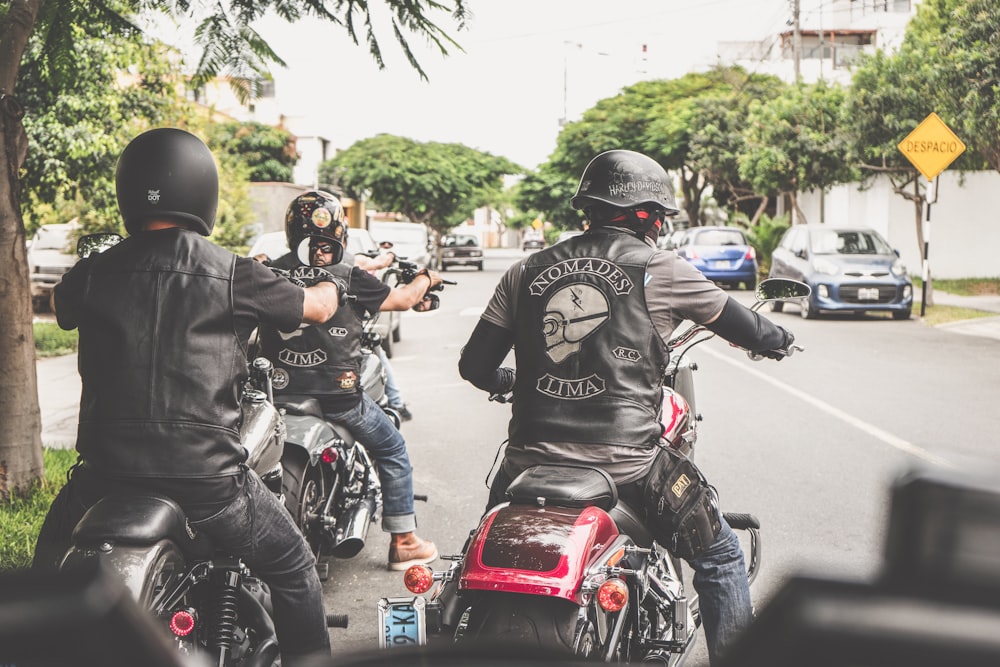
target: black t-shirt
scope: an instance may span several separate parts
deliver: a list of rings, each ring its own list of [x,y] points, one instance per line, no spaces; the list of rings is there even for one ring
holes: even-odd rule
[[[388,296],[392,288],[368,272],[355,266],[351,268],[350,287],[350,293],[357,298],[350,303],[360,318],[366,318],[378,313],[383,303]],[[353,408],[361,401],[363,388],[362,384],[358,383],[355,393],[348,395],[326,395],[317,397],[324,413],[337,413],[344,412]]]

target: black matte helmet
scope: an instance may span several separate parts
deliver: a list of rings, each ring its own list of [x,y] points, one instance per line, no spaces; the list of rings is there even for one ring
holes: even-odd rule
[[[653,159],[643,154],[628,150],[611,150],[602,153],[593,158],[584,171],[576,193],[570,201],[572,208],[584,210],[600,202],[623,210],[645,205],[650,205],[664,209],[666,217],[679,213],[670,180],[665,170]]]
[[[308,191],[296,197],[290,204],[287,210],[285,224],[286,239],[290,250],[296,253],[299,246],[305,238],[322,238],[335,241],[335,247],[340,247],[339,254],[335,254],[335,263],[339,263],[342,256],[348,230],[345,220],[344,210],[338,199],[330,193],[319,191]]]
[[[127,231],[133,233],[139,230],[144,222],[153,219],[177,220],[186,223],[197,233],[208,236],[214,227],[218,202],[219,184],[216,163],[208,147],[194,134],[175,128],[159,128],[144,132],[132,140],[126,147],[119,158],[116,171],[116,191],[119,208]]]

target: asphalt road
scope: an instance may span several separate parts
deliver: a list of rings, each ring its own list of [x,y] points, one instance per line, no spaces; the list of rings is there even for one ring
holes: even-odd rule
[[[752,592],[758,609],[766,605],[788,577],[799,572],[865,580],[881,572],[891,483],[914,466],[940,466],[956,470],[992,469],[1000,462],[995,446],[996,406],[1000,391],[1000,341],[994,335],[927,327],[916,319],[899,323],[882,317],[801,319],[793,305],[783,313],[764,314],[792,330],[806,351],[782,362],[754,362],[719,339],[695,348],[697,404],[701,417],[697,459],[710,481],[718,487],[725,510],[756,513],[763,525],[764,565]],[[392,364],[415,419],[403,425],[415,471],[415,492],[429,497],[417,507],[420,534],[436,542],[442,554],[457,553],[482,512],[487,494],[485,482],[505,436],[509,408],[494,403],[459,378],[456,367],[460,349],[472,330],[500,274],[521,251],[490,252],[485,271],[455,270],[446,275],[460,283],[443,291],[441,309],[427,314],[405,313]],[[324,593],[328,610],[350,615],[350,627],[330,631],[338,655],[372,651],[377,644],[376,602],[380,597],[406,595],[400,574],[386,571],[388,540],[375,524],[369,532],[366,547],[354,559],[332,562]],[[44,444],[72,443],[79,385],[73,356],[38,363]],[[707,665],[702,641],[688,665]],[[749,303],[749,293],[733,291],[732,296]]]

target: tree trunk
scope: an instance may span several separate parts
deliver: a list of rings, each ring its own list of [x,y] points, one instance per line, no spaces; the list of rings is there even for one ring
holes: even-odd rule
[[[33,335],[29,269],[26,252],[24,223],[21,215],[19,170],[27,154],[27,139],[21,120],[22,112],[19,104],[13,96],[21,59],[34,26],[42,0],[13,1],[0,29],[0,157],[4,173],[0,180],[0,370],[0,503],[8,501],[13,493],[23,491],[43,474],[40,416]]]

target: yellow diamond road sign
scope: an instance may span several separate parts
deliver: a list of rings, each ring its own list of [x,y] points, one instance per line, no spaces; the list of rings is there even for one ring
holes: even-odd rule
[[[909,160],[930,182],[943,171],[966,149],[965,145],[943,121],[936,113],[932,112],[897,146]]]

